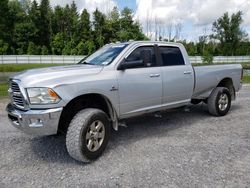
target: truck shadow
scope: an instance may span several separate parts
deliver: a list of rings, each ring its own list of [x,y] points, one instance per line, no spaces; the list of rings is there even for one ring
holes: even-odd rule
[[[147,138],[152,137],[163,137],[168,136],[170,131],[175,131],[184,126],[189,126],[196,122],[196,121],[200,121],[204,118],[208,118],[212,117],[208,114],[206,104],[202,104],[200,105],[191,105],[185,108],[181,108],[164,111],[154,114],[149,114],[134,118],[126,120],[126,127],[119,127],[119,131],[115,132],[114,130],[111,140],[112,144],[119,145],[120,143],[125,144],[129,144],[129,142],[133,142],[138,140]]]
[[[74,160],[68,155],[65,143],[65,136],[61,135],[57,135],[55,136],[34,137],[30,142],[30,144],[31,150],[35,156],[41,160],[51,163],[76,163],[74,164],[78,163],[78,162]]]
[[[169,135],[172,131],[176,131],[180,128],[184,126],[190,126],[194,123],[198,121],[202,122],[204,118],[213,118],[207,111],[207,107],[204,103],[199,105],[191,105],[186,108],[182,108],[165,111],[160,112],[156,114],[149,114],[134,118],[129,119],[125,121],[127,127],[119,127],[119,131],[112,131],[112,135],[109,144],[104,153],[102,157],[105,161],[105,155],[109,155],[111,151],[115,153],[115,149],[120,146],[127,146],[132,143],[143,139],[147,139],[151,137],[165,137]],[[62,136],[54,136],[38,137],[32,138],[31,143],[31,149],[38,159],[48,162],[64,163],[83,164],[77,162],[70,157],[67,152],[65,144],[65,136],[61,135]],[[235,104],[232,106],[231,113],[241,108],[239,105]]]

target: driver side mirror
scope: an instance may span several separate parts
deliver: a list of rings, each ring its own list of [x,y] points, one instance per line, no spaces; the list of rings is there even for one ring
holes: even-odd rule
[[[128,62],[125,58],[119,65],[117,69],[118,70],[123,70],[133,68],[139,67],[143,67],[144,65],[143,60],[129,61]]]
[[[138,58],[138,54],[134,55],[135,57],[133,58],[138,59],[140,60],[129,60],[125,59],[119,64],[118,69],[119,70],[123,70],[132,68],[145,67],[150,67],[151,65],[151,59],[152,53],[151,55],[151,50],[146,49],[139,51],[139,56]],[[132,53],[133,55],[133,52]]]

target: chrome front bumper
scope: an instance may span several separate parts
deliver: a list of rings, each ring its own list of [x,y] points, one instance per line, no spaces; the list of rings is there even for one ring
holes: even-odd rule
[[[37,135],[52,135],[57,134],[58,126],[60,117],[62,110],[62,108],[58,108],[42,110],[31,110],[25,111],[19,110],[14,107],[10,104],[7,105],[6,110],[8,113],[8,117],[13,126],[23,131],[28,134]]]

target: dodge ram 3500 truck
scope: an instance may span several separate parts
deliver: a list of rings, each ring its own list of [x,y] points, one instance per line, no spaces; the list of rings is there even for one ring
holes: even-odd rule
[[[241,88],[242,72],[242,66],[238,64],[205,66],[193,67],[190,62],[186,50],[182,44],[174,43],[137,41],[106,45],[90,56],[75,65],[47,68],[28,70],[12,76],[9,81],[10,87],[8,91],[12,102],[6,108],[10,120],[15,127],[29,134],[42,135],[52,135],[61,132],[66,134],[66,145],[69,155],[75,159],[84,162],[94,160],[102,154],[109,140],[111,129],[118,130],[119,123],[122,119],[162,110],[184,106],[191,102],[195,104],[202,102],[207,104],[209,113],[215,116],[223,116],[230,110],[231,100],[235,99],[235,93]]]

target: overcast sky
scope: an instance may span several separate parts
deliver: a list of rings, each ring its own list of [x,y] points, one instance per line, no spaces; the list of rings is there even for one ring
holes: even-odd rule
[[[191,40],[197,40],[199,35],[201,35],[206,31],[207,33],[211,32],[211,28],[212,22],[222,15],[226,12],[232,13],[241,10],[243,13],[244,22],[242,27],[250,34],[250,0],[75,0],[80,12],[83,8],[87,8],[91,13],[97,8],[104,12],[106,12],[112,9],[112,7],[117,6],[120,10],[126,6],[132,9],[135,13],[134,17],[140,21],[144,27],[144,32],[146,32],[145,24],[147,19],[148,20],[151,18],[153,20],[157,19],[159,23],[162,23],[166,28],[169,23],[181,23],[182,27],[181,33],[181,37]],[[51,5],[54,6],[58,4],[63,6],[68,3],[69,5],[73,0],[51,0]]]

